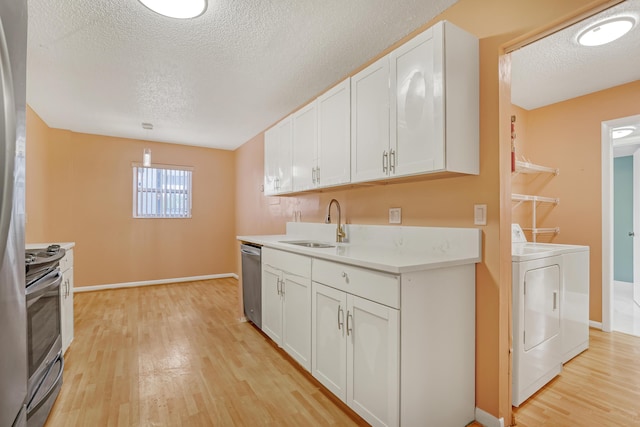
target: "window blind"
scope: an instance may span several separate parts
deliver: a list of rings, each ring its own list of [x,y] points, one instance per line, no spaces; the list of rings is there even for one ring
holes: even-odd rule
[[[133,218],[191,218],[192,198],[192,168],[154,165],[150,167],[143,167],[139,165],[133,165]]]

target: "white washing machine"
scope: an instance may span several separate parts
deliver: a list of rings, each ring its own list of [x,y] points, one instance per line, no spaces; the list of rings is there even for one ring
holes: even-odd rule
[[[512,299],[513,371],[512,404],[518,406],[562,371],[562,364],[588,348],[589,308],[589,250],[587,246],[528,243],[520,226],[515,223],[512,227]]]

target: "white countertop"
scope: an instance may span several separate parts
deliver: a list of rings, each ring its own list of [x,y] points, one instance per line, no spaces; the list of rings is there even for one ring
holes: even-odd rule
[[[303,223],[288,223],[286,235],[237,236],[238,240],[262,246],[376,270],[398,274],[481,262],[481,229],[465,229],[425,227],[376,226],[349,225],[345,226],[349,243],[335,243],[335,225],[311,224],[306,228]],[[321,241],[335,246],[328,248],[311,248],[284,243],[293,240],[306,240]]]

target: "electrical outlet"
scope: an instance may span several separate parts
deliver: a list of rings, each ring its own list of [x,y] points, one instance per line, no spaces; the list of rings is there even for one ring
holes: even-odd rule
[[[487,205],[485,204],[478,204],[474,205],[474,225],[487,225]]]
[[[389,211],[389,224],[401,224],[401,208],[390,208]]]

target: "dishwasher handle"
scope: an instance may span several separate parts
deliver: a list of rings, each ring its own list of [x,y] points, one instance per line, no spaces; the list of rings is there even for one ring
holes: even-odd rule
[[[255,256],[260,256],[261,254],[261,248],[255,246],[243,244],[241,246],[241,253],[243,254]]]

